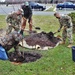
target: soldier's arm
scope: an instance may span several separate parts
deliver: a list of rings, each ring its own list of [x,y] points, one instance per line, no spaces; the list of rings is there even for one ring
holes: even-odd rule
[[[11,23],[12,15],[10,13],[7,17],[6,15],[6,21],[7,23]]]
[[[32,18],[32,10],[30,6],[29,8],[29,12],[30,10],[29,15],[29,19],[28,23],[30,23],[30,21]]]
[[[59,22],[60,26],[58,30],[58,32],[60,32],[62,27],[63,26],[61,22]]]
[[[60,32],[62,27],[61,26],[58,30],[58,32]]]
[[[32,14],[32,10],[30,6],[29,8],[30,12],[30,14]]]
[[[32,17],[32,10],[30,6],[29,7],[29,17]]]

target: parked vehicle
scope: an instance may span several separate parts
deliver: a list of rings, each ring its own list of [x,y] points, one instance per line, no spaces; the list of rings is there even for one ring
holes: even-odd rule
[[[58,9],[61,10],[64,8],[71,8],[75,10],[75,4],[71,2],[63,2],[65,3],[61,3],[57,4],[56,8],[60,8]]]
[[[38,9],[42,11],[46,9],[46,6],[39,3],[33,2],[29,2],[29,6],[30,5],[32,9]]]

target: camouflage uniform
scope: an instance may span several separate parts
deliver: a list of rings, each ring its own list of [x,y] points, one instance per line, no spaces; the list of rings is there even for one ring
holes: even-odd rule
[[[73,25],[71,19],[71,17],[67,15],[62,15],[64,16],[61,16],[59,20],[60,24],[59,32],[63,26],[64,27],[63,31],[62,36],[63,41],[66,41],[67,36],[70,44],[71,43],[73,42],[72,39],[72,33]]]
[[[18,44],[23,38],[21,34],[15,31],[11,32],[10,34],[6,35],[5,36],[5,37],[0,38],[0,44],[6,51],[6,52],[10,50],[10,49],[14,47],[15,51],[18,51],[19,50],[18,47],[19,49]]]
[[[13,30],[11,29],[15,28],[13,29],[17,31],[20,30],[20,27],[22,16],[21,14],[19,15],[16,14],[16,12],[14,12],[10,14],[6,17],[6,20],[7,24],[11,24],[12,25],[8,25],[8,28],[6,32],[8,34]]]

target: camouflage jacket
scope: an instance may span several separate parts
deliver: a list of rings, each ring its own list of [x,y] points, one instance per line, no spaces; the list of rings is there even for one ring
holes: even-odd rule
[[[16,12],[12,12],[14,13],[10,13],[6,18],[6,22],[11,24],[12,25],[16,26],[17,24],[19,26],[21,23],[22,15],[17,15]]]
[[[72,27],[72,21],[70,16],[66,15],[62,15],[59,20],[60,26],[60,30],[63,26],[68,28]]]
[[[15,31],[7,35],[4,36],[6,37],[1,37],[0,40],[0,45],[4,46],[2,47],[5,48],[6,51],[8,51],[12,48],[14,47],[15,49],[18,44],[23,38],[21,34]]]

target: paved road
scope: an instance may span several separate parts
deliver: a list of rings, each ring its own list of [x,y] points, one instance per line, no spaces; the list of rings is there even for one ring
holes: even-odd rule
[[[16,9],[20,8],[20,5],[11,5],[7,7],[4,5],[0,5],[0,14],[5,14],[6,15],[14,10],[18,10]],[[33,15],[53,15],[54,13],[55,12],[43,11],[34,11],[33,9]],[[59,13],[66,14],[73,12],[75,12],[75,11],[69,10],[71,11],[67,11],[66,10],[62,11],[59,11]],[[49,6],[47,6],[47,9],[51,7]]]
[[[40,12],[34,11],[33,14],[36,15],[52,15],[56,12],[51,12],[39,11]],[[64,12],[60,11],[59,12],[59,13],[64,14],[68,14],[72,12],[75,12],[73,11],[62,11]]]

